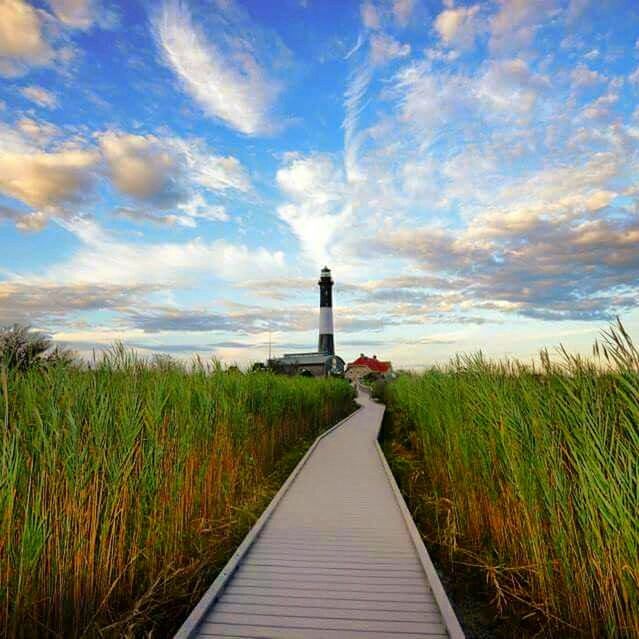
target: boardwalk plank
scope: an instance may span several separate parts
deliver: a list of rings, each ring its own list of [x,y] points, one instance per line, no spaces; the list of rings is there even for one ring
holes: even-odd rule
[[[377,610],[371,607],[363,609],[341,609],[330,606],[323,607],[311,606],[281,606],[257,605],[253,603],[230,603],[219,601],[215,608],[216,612],[231,613],[243,615],[253,614],[266,615],[273,615],[274,610],[280,615],[287,617],[298,617],[320,619],[329,619],[333,620],[346,619],[394,622],[427,622],[436,623],[440,621],[440,616],[437,609],[430,612],[421,611],[389,610]]]
[[[435,600],[430,593],[418,591],[397,593],[383,591],[362,590],[358,591],[350,590],[336,592],[317,587],[300,589],[302,588],[270,585],[264,586],[243,586],[232,584],[228,587],[228,593],[235,595],[264,595],[273,594],[288,597],[300,596],[307,597],[329,597],[341,599],[345,601],[350,599],[357,600],[375,601],[381,603],[388,601],[412,602],[421,603],[433,602]]]
[[[206,619],[204,626],[214,626],[218,624],[235,624],[239,625],[285,627],[303,629],[347,630],[382,632],[389,633],[418,633],[445,634],[446,630],[440,621],[434,622],[423,621],[417,622],[404,620],[400,621],[383,621],[368,619],[332,619],[313,617],[292,617],[276,614],[234,613],[217,610]]]
[[[240,637],[244,639],[368,639],[372,637],[376,639],[384,639],[388,637],[396,637],[400,639],[445,639],[449,636],[443,633],[435,634],[426,632],[414,633],[392,633],[368,631],[355,631],[301,628],[295,627],[291,628],[272,626],[255,626],[228,624],[203,624],[199,636],[204,637],[224,637],[228,639],[232,637]]]
[[[439,609],[433,598],[429,601],[424,600],[416,602],[405,601],[381,600],[361,600],[349,598],[345,600],[341,597],[319,596],[308,597],[304,596],[283,596],[275,594],[259,595],[243,594],[241,598],[237,598],[231,593],[225,593],[215,606],[225,603],[239,604],[257,606],[275,606],[284,609],[300,607],[317,608],[338,611],[343,608],[352,611],[361,610],[376,612],[413,612],[438,613]]]

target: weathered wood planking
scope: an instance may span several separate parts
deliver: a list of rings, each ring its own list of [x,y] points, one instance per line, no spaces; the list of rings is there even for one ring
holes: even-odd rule
[[[176,639],[204,637],[362,639],[367,637],[412,639],[439,638],[464,639],[461,629],[377,442],[384,407],[371,401],[365,393],[359,393],[360,409],[319,439],[314,444],[177,634]]]

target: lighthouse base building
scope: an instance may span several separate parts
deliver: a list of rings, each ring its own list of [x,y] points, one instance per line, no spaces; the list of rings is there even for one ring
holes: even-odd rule
[[[345,362],[341,357],[335,355],[332,303],[332,288],[334,283],[332,279],[330,270],[325,266],[322,270],[318,284],[320,289],[320,306],[319,329],[318,350],[314,352],[286,354],[278,358],[270,359],[267,364],[268,368],[276,372],[289,375],[300,375],[317,377],[328,376],[344,376]]]
[[[331,356],[324,353],[312,352],[307,353],[302,353],[286,354],[279,358],[269,360],[268,367],[275,372],[288,375],[299,375],[313,377],[338,376],[340,377],[344,375],[345,363],[341,357],[335,355]]]

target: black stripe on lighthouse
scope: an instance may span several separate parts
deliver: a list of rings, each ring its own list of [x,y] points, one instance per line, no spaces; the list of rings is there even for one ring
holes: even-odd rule
[[[320,288],[320,307],[318,351],[324,353],[331,355],[335,354],[333,330],[332,301],[332,292],[333,282],[330,270],[325,266],[322,270],[318,284]]]

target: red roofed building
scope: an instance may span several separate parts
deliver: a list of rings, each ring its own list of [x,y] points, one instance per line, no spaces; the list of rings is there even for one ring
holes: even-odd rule
[[[367,357],[362,353],[359,358],[348,364],[347,369],[344,376],[351,381],[357,382],[361,378],[372,373],[384,378],[392,373],[392,365],[390,361],[386,361],[378,360],[376,354],[372,357]]]

